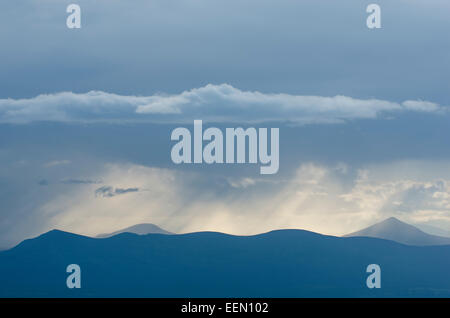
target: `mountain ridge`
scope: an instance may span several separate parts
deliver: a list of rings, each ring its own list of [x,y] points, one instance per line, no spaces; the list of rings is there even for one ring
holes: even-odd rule
[[[0,279],[3,287],[0,291],[1,297],[240,297],[450,297],[450,277],[447,273],[450,263],[450,246],[409,246],[378,238],[352,237],[344,238],[324,235],[303,230],[277,230],[250,236],[236,236],[215,232],[198,232],[174,235],[153,234],[141,235],[126,233],[103,239],[93,238],[57,230],[53,230],[33,239],[27,240],[8,251],[0,252]],[[364,283],[367,277],[366,266],[373,263],[379,264],[382,270],[383,288],[375,290],[368,289]],[[68,275],[65,271],[68,264],[77,264],[81,267],[82,279],[82,288],[76,290],[68,289],[64,283]]]

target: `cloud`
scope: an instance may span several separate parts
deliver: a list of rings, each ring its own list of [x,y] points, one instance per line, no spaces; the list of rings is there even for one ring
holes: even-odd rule
[[[188,122],[197,119],[211,122],[249,122],[253,123],[271,121],[291,122],[296,124],[319,123],[337,123],[355,119],[371,119],[378,118],[387,113],[414,112],[441,113],[448,109],[433,102],[410,100],[400,103],[376,99],[360,99],[344,96],[325,97],[282,94],[271,94],[254,91],[244,91],[227,84],[215,85],[208,85],[173,95],[158,94],[150,96],[125,96],[99,91],[93,91],[81,94],[66,92],[38,96],[30,99],[0,99],[0,123],[27,123],[35,121],[78,122],[171,122],[175,123]]]
[[[354,186],[350,192],[340,195],[345,201],[354,204],[360,209],[386,215],[394,214],[415,222],[424,221],[425,214],[430,217],[427,221],[439,218],[443,221],[450,221],[450,176],[441,172],[449,169],[441,162],[402,161],[399,162],[369,167],[359,171]]]
[[[47,186],[49,185],[49,181],[45,179],[42,179],[38,181],[38,185],[43,186]]]
[[[247,188],[247,187],[255,185],[257,181],[253,178],[250,178],[246,177],[244,178],[240,178],[236,180],[232,179],[229,179],[228,182],[233,188]]]
[[[98,184],[103,182],[97,180],[83,179],[64,179],[60,181],[62,182],[60,183],[67,184]]]
[[[114,197],[114,196],[128,193],[133,192],[138,192],[140,188],[128,188],[124,189],[120,188],[114,188],[110,186],[104,186],[95,190],[95,196],[99,196],[108,198],[109,197]]]
[[[71,163],[71,161],[69,160],[57,160],[49,162],[48,162],[43,165],[48,168],[51,167],[62,165],[67,165]]]
[[[442,110],[440,106],[438,104],[430,102],[424,101],[404,101],[403,106],[408,110],[416,111],[421,112],[438,112]]]

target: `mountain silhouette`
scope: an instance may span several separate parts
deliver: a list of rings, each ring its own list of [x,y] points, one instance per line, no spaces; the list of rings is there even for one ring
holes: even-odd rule
[[[385,239],[395,241],[403,244],[420,246],[435,245],[450,245],[450,238],[428,234],[413,226],[403,222],[393,217],[391,217],[381,222],[356,232],[345,235],[345,237],[353,237],[357,236],[364,237],[369,237]]]
[[[143,223],[141,224],[137,224],[111,233],[101,234],[97,235],[98,238],[104,238],[113,236],[122,233],[132,233],[140,235],[151,234],[174,234],[161,228],[156,225],[148,223]]]
[[[0,252],[0,297],[7,297],[450,297],[450,246],[407,246],[392,241],[363,237],[333,237],[300,230],[280,230],[253,236],[235,236],[213,232],[203,232],[175,235],[152,234],[142,235],[123,233],[112,237],[100,239],[54,230],[33,239],[26,240],[10,250]],[[66,285],[66,269],[69,264],[78,264],[81,269],[81,289],[68,289]],[[366,285],[368,264],[379,264],[381,269],[382,288],[369,290]]]

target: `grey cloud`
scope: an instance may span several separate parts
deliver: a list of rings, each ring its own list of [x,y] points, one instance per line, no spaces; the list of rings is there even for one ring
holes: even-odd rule
[[[67,184],[98,184],[103,182],[97,180],[81,179],[65,179],[60,181],[62,182],[60,183]]]
[[[45,179],[40,180],[38,181],[38,185],[43,186],[47,186],[49,185],[49,181]]]
[[[99,184],[103,181],[85,179],[64,179],[59,182],[62,184]],[[44,186],[50,185],[50,181],[46,179],[42,179],[38,181],[38,183],[39,185]]]
[[[48,168],[51,167],[63,165],[67,165],[71,163],[71,161],[69,160],[53,160],[55,161],[48,162],[43,165]]]
[[[138,192],[140,188],[116,188],[109,186],[104,186],[95,190],[95,196],[106,197],[113,197],[117,195],[120,195],[132,192]]]
[[[283,121],[297,124],[318,123],[333,123],[356,119],[372,119],[381,117],[385,113],[414,112],[441,113],[446,112],[447,108],[428,101],[405,101],[401,103],[376,99],[358,99],[346,96],[325,97],[284,94],[268,94],[256,91],[244,91],[227,84],[215,85],[209,84],[203,87],[172,95],[132,96],[125,96],[98,91],[79,94],[68,92],[38,96],[30,99],[0,99],[0,123],[27,123],[37,121],[78,122],[170,122],[175,123],[191,121],[195,119],[217,122],[250,122]]]
[[[116,188],[114,192],[116,194],[123,194],[131,192],[137,192],[140,190],[137,188],[125,188],[127,189]]]

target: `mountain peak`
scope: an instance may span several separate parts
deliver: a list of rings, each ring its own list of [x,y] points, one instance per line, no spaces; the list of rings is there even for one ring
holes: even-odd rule
[[[408,225],[407,223],[403,222],[397,218],[395,217],[390,217],[381,222],[379,223],[387,222],[385,223],[401,224]]]
[[[385,220],[386,221],[391,221],[402,222],[400,220],[395,217],[390,217]]]
[[[80,235],[65,231],[57,229],[52,229],[38,236],[39,237],[54,237],[71,236],[80,236]]]
[[[132,233],[140,235],[153,234],[174,234],[172,233],[167,231],[154,224],[148,223],[140,223],[142,224],[138,224],[110,233],[101,234],[97,235],[97,238],[105,238],[113,236],[122,233]]]
[[[395,241],[403,244],[423,246],[426,245],[445,245],[450,244],[450,238],[430,235],[411,225],[401,221],[393,216],[380,222],[356,232],[345,235],[345,237],[352,237],[359,236],[379,238]]]
[[[422,231],[415,227],[409,224],[402,221],[395,217],[390,217],[380,222],[373,225],[371,226],[376,227],[395,227],[412,230],[413,231],[418,231],[422,232]]]

